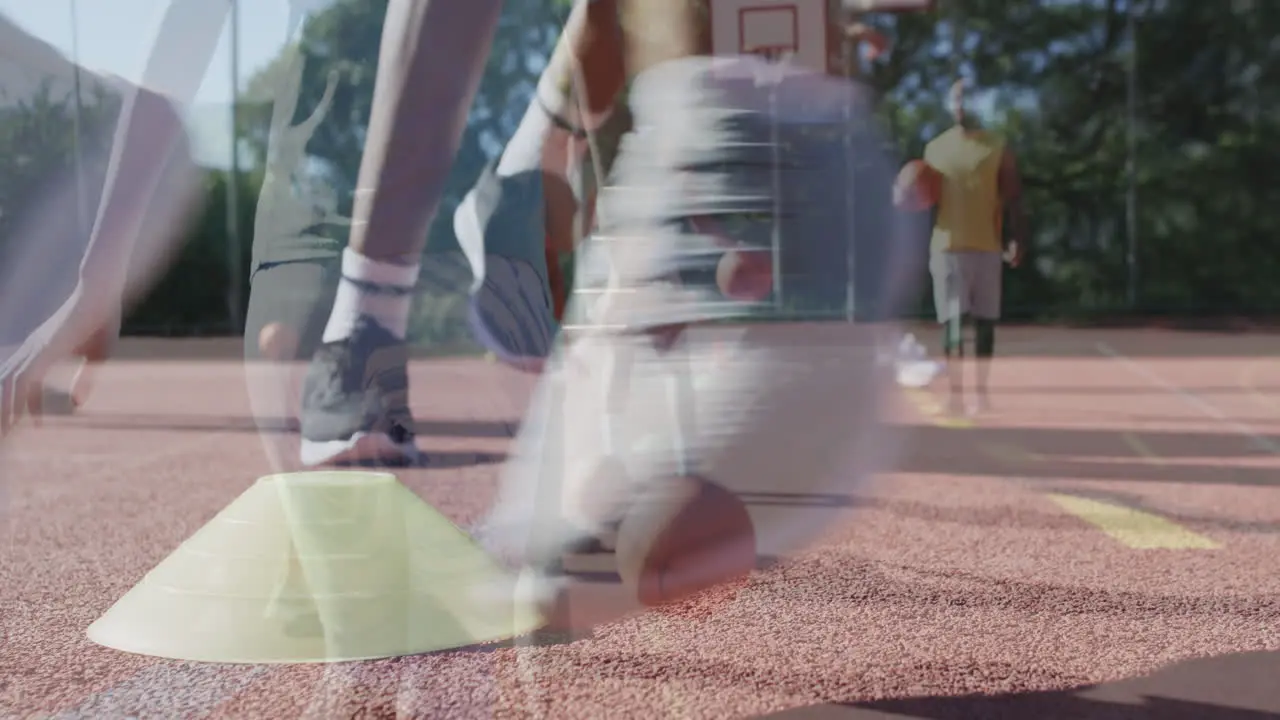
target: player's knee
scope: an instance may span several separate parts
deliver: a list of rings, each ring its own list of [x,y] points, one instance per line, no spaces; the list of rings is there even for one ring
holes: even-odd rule
[[[336,258],[322,261],[302,261],[260,265],[251,275],[249,298],[244,337],[246,358],[285,361],[307,358],[319,347],[325,322],[332,305],[337,283]]]
[[[280,362],[292,360],[296,357],[300,339],[298,331],[290,325],[282,322],[271,322],[262,327],[258,333],[257,344],[260,356],[265,359]]]

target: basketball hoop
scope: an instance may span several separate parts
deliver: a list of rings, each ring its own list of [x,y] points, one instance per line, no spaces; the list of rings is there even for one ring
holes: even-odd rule
[[[767,62],[777,64],[785,63],[791,60],[796,54],[796,50],[793,46],[775,45],[758,47],[748,50],[747,54],[753,55],[761,58]]]

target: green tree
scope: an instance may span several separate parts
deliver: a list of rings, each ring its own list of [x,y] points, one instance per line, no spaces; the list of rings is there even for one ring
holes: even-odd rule
[[[243,316],[232,323],[229,280],[234,275],[247,279],[250,271],[249,258],[245,253],[237,267],[232,267],[228,228],[229,173],[225,171],[210,171],[205,175],[204,205],[195,216],[167,272],[158,280],[145,299],[134,308],[125,324],[125,332],[131,334],[172,336],[180,335],[228,334],[243,323]],[[259,178],[244,172],[237,183],[239,224],[243,232],[252,226],[254,205],[257,199]]]
[[[951,0],[934,13],[877,18],[898,43],[890,59],[877,68],[873,80],[885,93],[884,113],[904,152],[916,157],[925,142],[945,126],[942,99],[958,65],[990,93],[988,124],[1007,134],[1021,161],[1035,234],[1029,266],[1008,276],[1010,304],[1024,315],[1081,315],[1126,311],[1127,247],[1126,196],[1130,122],[1127,101],[1127,66],[1136,56],[1138,101],[1134,117],[1140,312],[1214,313],[1280,309],[1280,289],[1276,288],[1277,163],[1277,49],[1272,41],[1280,27],[1280,6],[1260,2],[1164,3],[1138,0]],[[1137,21],[1137,56],[1125,30],[1130,3]],[[960,30],[963,52],[952,53],[953,22]]]
[[[1028,266],[1007,276],[1009,313],[1029,318],[1128,312],[1129,241],[1137,239],[1140,311],[1190,313],[1280,310],[1280,284],[1274,282],[1278,268],[1280,168],[1274,148],[1280,135],[1280,50],[1272,39],[1280,33],[1280,5],[1253,0],[1212,3],[1161,3],[1150,0],[949,0],[933,12],[875,16],[870,19],[896,41],[892,53],[875,65],[869,79],[883,93],[882,115],[904,156],[918,156],[925,142],[946,127],[945,90],[959,69],[974,79],[982,92],[986,123],[1007,136],[1021,161],[1033,231]],[[368,114],[385,0],[342,0],[307,23],[300,46],[308,61],[300,112],[306,112],[320,98],[328,72],[337,67],[345,77],[330,118],[309,147],[318,167],[339,191],[343,211],[349,210]],[[430,241],[436,251],[453,248],[450,217],[458,199],[517,123],[568,7],[564,2],[508,5]],[[247,103],[239,121],[251,147],[265,152],[266,103]],[[1127,204],[1130,129],[1135,140],[1136,238],[1128,230]],[[1132,124],[1127,101],[1127,66],[1136,58],[1139,95]],[[1137,55],[1125,30],[1130,9],[1137,19]],[[252,89],[262,93],[268,70]]]
[[[40,242],[86,243],[105,175],[110,130],[118,109],[118,98],[101,88],[84,91],[78,117],[73,95],[55,91],[53,80],[44,80],[23,97],[4,96],[0,112],[0,254],[6,262],[38,263],[66,256],[63,251],[50,258],[31,245]],[[40,322],[58,307],[74,288],[76,268],[56,267],[32,267],[23,269],[46,279],[45,306],[25,310],[35,322]],[[73,198],[72,206],[50,215],[49,203],[58,198]]]
[[[547,3],[507,3],[500,19],[489,59],[434,222],[429,231],[428,253],[434,256],[428,264],[431,281],[421,288],[414,327],[415,341],[434,348],[454,348],[471,343],[465,320],[465,304],[461,295],[472,279],[457,255],[459,250],[452,228],[453,213],[485,164],[492,160],[515,129],[526,110],[539,75],[555,43],[570,5],[564,0]],[[305,21],[299,40],[251,78],[236,120],[249,152],[257,161],[253,172],[258,175],[266,161],[274,87],[292,52],[305,64],[294,122],[304,121],[323,97],[330,74],[336,70],[341,79],[326,116],[307,145],[308,167],[315,177],[335,191],[338,215],[350,216],[372,102],[387,0],[341,0]],[[335,240],[344,240],[345,227],[334,227]],[[446,59],[439,72],[452,72]]]
[[[321,100],[330,71],[338,71],[342,79],[329,114],[307,146],[316,171],[337,191],[340,213],[349,216],[371,108],[380,41],[387,0],[340,0],[305,22],[297,49],[306,64],[298,107],[299,122]],[[431,236],[430,248],[437,250],[453,249],[452,212],[485,163],[495,156],[515,128],[526,109],[539,74],[557,37],[567,9],[563,0],[552,3],[508,3],[501,17],[489,59]],[[284,52],[249,82],[238,120],[241,134],[259,164],[266,158],[273,80],[285,58]],[[446,62],[439,71],[451,72]]]

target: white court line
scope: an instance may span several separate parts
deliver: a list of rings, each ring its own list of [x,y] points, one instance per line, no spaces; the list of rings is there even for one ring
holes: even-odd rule
[[[1170,382],[1103,342],[1098,342],[1095,347],[1101,354],[1124,365],[1130,372],[1144,379],[1151,384],[1167,391],[1198,411],[1222,424],[1238,434],[1249,439],[1253,445],[1271,454],[1280,456],[1280,445],[1263,436],[1251,427],[1234,419],[1187,390]]]

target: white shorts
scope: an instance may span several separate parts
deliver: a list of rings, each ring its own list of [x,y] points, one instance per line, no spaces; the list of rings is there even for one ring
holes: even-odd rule
[[[893,458],[880,411],[894,380],[889,368],[877,367],[873,326],[841,323],[764,323],[743,328],[689,327],[683,343],[667,353],[656,351],[648,338],[604,333],[575,340],[541,379],[504,476],[498,502],[486,524],[503,550],[538,555],[554,551],[617,520],[629,502],[665,476],[692,474],[714,481],[743,498],[755,519],[758,546],[762,554],[775,555],[803,548],[847,510],[847,498],[861,480]],[[628,471],[601,475],[595,471],[608,458],[620,458]],[[530,549],[531,531],[543,539]]]
[[[934,298],[938,322],[943,323],[969,315],[977,319],[998,320],[1001,314],[1002,296],[1003,256],[1000,252],[959,252],[941,251],[932,253],[930,260],[930,273],[933,280]]]

